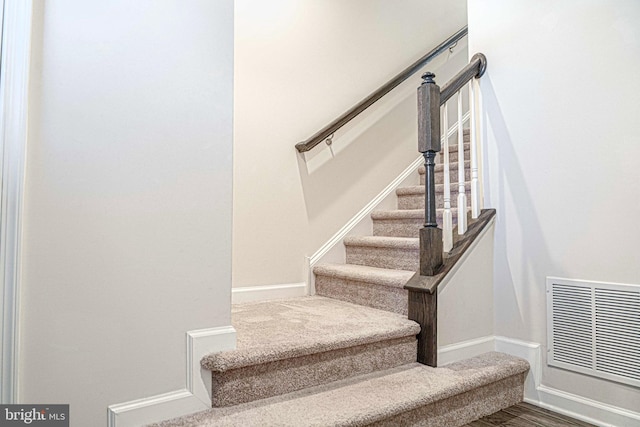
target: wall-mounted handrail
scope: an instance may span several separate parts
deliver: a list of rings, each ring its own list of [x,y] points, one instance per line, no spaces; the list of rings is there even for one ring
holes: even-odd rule
[[[307,152],[325,140],[381,98],[414,74],[422,68],[433,59],[467,35],[468,31],[467,25],[465,26],[408,67],[403,70],[389,81],[332,122],[317,132],[305,141],[296,144],[296,149],[300,152]]]

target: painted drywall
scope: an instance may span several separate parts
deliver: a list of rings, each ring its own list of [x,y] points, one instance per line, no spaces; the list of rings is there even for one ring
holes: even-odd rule
[[[300,283],[305,281],[305,256],[310,256],[411,163],[417,156],[416,138],[415,99],[406,98],[402,88],[375,110],[335,136],[332,149],[323,144],[306,156],[298,154],[293,145],[310,136],[467,23],[465,1],[373,0],[278,0],[266,2],[238,0],[236,4],[235,31],[234,213],[233,268],[234,287]],[[419,74],[409,85],[409,92],[414,92],[420,81]],[[439,81],[446,82],[446,76],[437,71]]]
[[[546,344],[545,280],[547,276],[636,284],[640,283],[640,229],[635,225],[640,214],[640,203],[635,186],[640,179],[637,161],[640,157],[639,104],[640,83],[636,71],[640,65],[640,3],[628,0],[613,3],[592,0],[528,1],[489,0],[481,2],[468,1],[470,50],[486,53],[489,68],[481,83],[486,117],[487,154],[485,161],[488,176],[486,194],[487,205],[497,208],[495,272],[496,335]],[[640,389],[548,367],[543,359],[542,383],[548,386],[636,412],[640,406]]]
[[[30,403],[70,403],[72,427],[105,425],[108,405],[184,389],[186,358],[185,331],[230,324],[231,263],[233,44],[233,2],[229,0],[160,0],[89,2],[75,0],[35,1],[29,113],[29,129],[23,229],[20,373],[20,401]]]
[[[459,264],[456,271],[446,283],[438,289],[438,346],[444,346],[487,337],[492,337],[494,332],[493,260],[494,256],[494,227],[493,223],[476,242],[470,251]]]

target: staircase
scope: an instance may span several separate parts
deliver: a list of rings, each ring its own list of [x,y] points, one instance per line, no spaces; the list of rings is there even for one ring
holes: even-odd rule
[[[418,324],[407,319],[407,291],[402,288],[418,268],[419,246],[417,235],[424,220],[424,186],[397,189],[398,210],[373,212],[373,236],[345,238],[346,264],[326,264],[315,267],[317,296],[233,305],[232,323],[237,332],[237,349],[208,355],[202,361],[202,366],[212,374],[212,410],[163,422],[155,426],[439,426],[460,426],[522,401],[524,379],[529,367],[526,361],[500,353],[488,353],[435,369],[416,362]],[[438,182],[442,180],[442,162],[437,167]],[[452,162],[451,173],[457,174]]]
[[[232,309],[232,323],[237,333],[237,349],[210,354],[201,359],[202,368],[211,371],[211,410],[163,422],[155,426],[410,426],[459,427],[522,401],[528,362],[505,354],[490,352],[437,368],[437,310],[438,286],[494,217],[495,210],[481,210],[477,137],[479,132],[474,85],[486,68],[486,57],[476,53],[466,67],[441,88],[435,82],[433,73],[426,72],[418,92],[418,150],[425,157],[425,167],[418,170],[421,185],[396,189],[397,210],[372,212],[372,235],[345,237],[345,263],[314,266],[316,296],[235,305]],[[305,141],[295,146],[302,154],[323,142],[331,142],[334,132],[466,34],[465,27],[360,103]],[[469,120],[471,132],[464,130],[463,98],[460,91],[470,82]],[[446,102],[455,95],[458,107],[456,127],[450,132]],[[449,136],[457,134],[457,144],[448,145]],[[454,233],[451,216],[460,233]],[[452,187],[461,192],[456,198]]]
[[[331,264],[319,265],[314,268],[316,294],[401,314],[406,316],[408,312],[408,293],[403,287],[419,268],[419,229],[424,225],[425,217],[424,207],[425,203],[425,167],[419,167],[420,186],[400,187],[396,190],[398,210],[374,211],[371,216],[373,223],[373,236],[349,237],[344,240],[346,252],[346,264]],[[439,154],[436,158],[436,190],[437,204],[442,206],[444,173],[443,155]],[[449,156],[451,181],[457,180],[458,172],[457,146],[451,144]],[[469,152],[469,132],[464,130],[464,151]],[[437,223],[442,224],[443,209],[437,209]],[[465,162],[465,176],[470,179],[469,162]],[[457,218],[458,210],[456,206],[452,211],[455,224]],[[467,193],[470,186],[467,182]],[[456,197],[452,197],[452,205]]]

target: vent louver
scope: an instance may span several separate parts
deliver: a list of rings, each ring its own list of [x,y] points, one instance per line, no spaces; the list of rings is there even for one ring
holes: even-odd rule
[[[589,282],[555,278],[547,278],[548,347],[549,351],[548,364],[559,367],[640,387],[640,286]]]

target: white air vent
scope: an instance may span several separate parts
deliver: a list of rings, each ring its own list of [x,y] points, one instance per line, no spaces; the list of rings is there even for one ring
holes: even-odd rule
[[[549,351],[548,364],[582,373],[636,386],[640,386],[640,286],[579,281],[547,277],[548,347]]]

